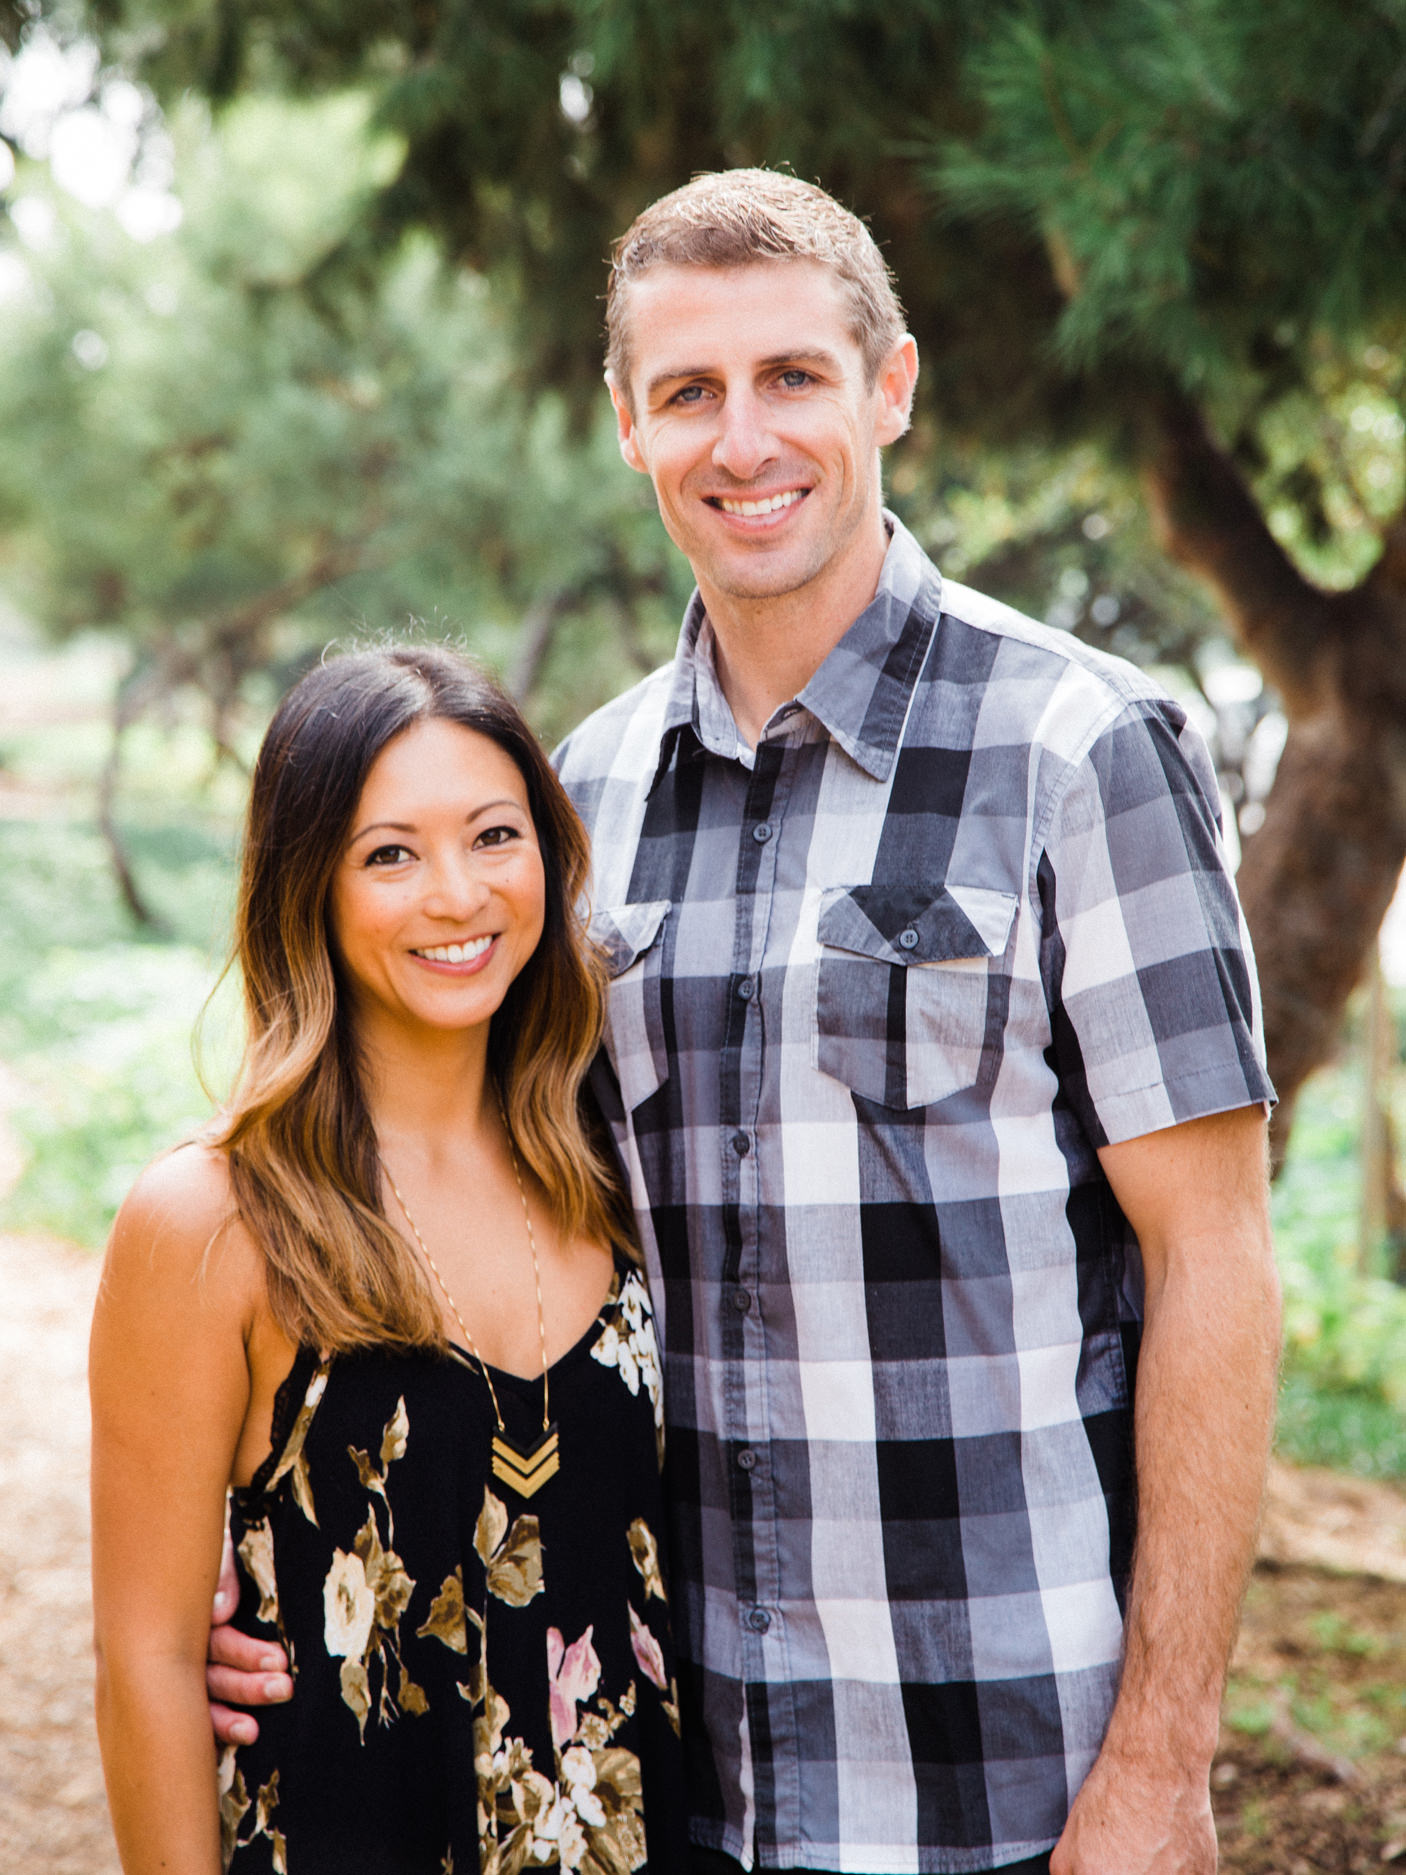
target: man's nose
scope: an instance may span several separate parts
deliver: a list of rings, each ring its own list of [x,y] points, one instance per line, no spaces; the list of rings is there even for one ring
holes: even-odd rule
[[[729,390],[723,406],[720,429],[713,453],[714,464],[739,481],[750,481],[777,455],[777,448],[763,401],[751,390]]]

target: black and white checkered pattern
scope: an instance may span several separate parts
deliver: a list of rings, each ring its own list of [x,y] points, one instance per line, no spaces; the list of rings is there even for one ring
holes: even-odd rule
[[[695,599],[675,662],[590,719],[560,751],[561,773],[595,835],[594,925],[614,957],[608,1044],[618,1135],[632,1177],[665,1351],[676,1619],[692,1733],[694,1837],[749,1864],[877,1871],[986,1870],[1048,1849],[1097,1750],[1114,1696],[1134,1517],[1131,1406],[1140,1306],[1137,1248],[1101,1174],[1096,1147],[1268,1098],[1250,947],[1219,845],[1217,790],[1206,754],[1180,709],[1141,674],[941,578],[897,523],[878,595],[752,754],[743,747],[714,675],[710,630]]]

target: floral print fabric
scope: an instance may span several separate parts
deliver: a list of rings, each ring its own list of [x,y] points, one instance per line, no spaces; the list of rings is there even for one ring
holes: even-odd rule
[[[525,1504],[489,1471],[492,1413],[482,1373],[465,1357],[376,1351],[328,1360],[302,1353],[281,1395],[271,1458],[234,1504],[235,1540],[245,1586],[239,1624],[279,1635],[294,1662],[295,1699],[263,1716],[258,1744],[225,1751],[219,1767],[225,1866],[236,1874],[323,1875],[350,1870],[505,1875],[545,1868],[605,1875],[682,1870],[686,1860],[678,1704],[659,1545],[662,1394],[653,1321],[639,1272],[622,1265],[596,1324],[551,1371],[551,1397],[561,1439],[562,1469]],[[540,1426],[541,1384],[494,1372],[502,1410],[514,1437]]]

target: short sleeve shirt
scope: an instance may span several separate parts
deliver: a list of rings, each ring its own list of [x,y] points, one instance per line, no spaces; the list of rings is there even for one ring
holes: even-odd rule
[[[1269,1098],[1250,944],[1222,853],[1215,775],[1183,711],[1143,674],[942,578],[896,521],[878,593],[806,686],[746,749],[717,684],[708,620],[695,597],[673,663],[585,722],[559,752],[561,775],[594,834],[593,927],[613,960],[603,1090],[631,1179],[663,1339],[677,1632],[690,1762],[693,1838],[751,1865],[882,1872],[988,1870],[1050,1848],[1099,1747],[1115,1695],[1135,1511],[1131,1414],[1141,1310],[1140,1257],[1096,1157],[1100,1146]]]

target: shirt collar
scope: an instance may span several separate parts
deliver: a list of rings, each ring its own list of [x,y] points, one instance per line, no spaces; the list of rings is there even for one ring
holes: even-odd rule
[[[900,520],[885,510],[884,521],[890,540],[875,595],[794,700],[810,712],[869,775],[883,781],[891,771],[909,702],[940,611],[941,576]],[[713,635],[700,594],[695,590],[683,620],[661,732],[660,755],[652,787],[678,751],[681,756],[688,742],[722,759],[744,759],[745,748],[717,678]]]

